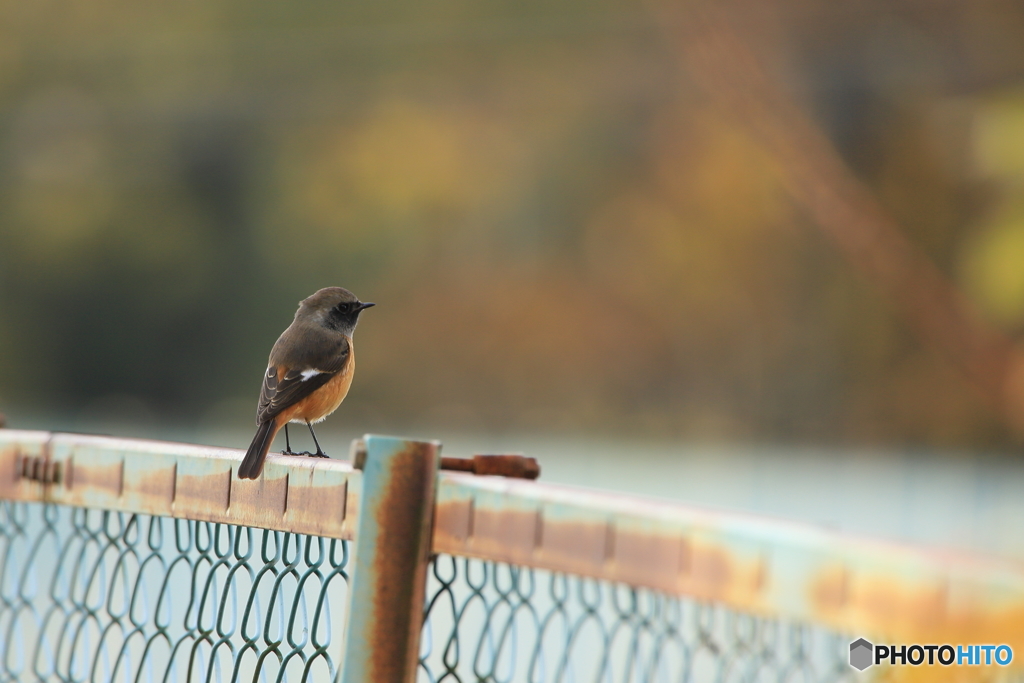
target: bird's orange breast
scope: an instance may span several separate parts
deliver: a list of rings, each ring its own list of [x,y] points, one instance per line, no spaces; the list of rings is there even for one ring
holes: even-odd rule
[[[345,366],[324,385],[282,412],[279,418],[281,424],[290,421],[309,423],[319,422],[335,411],[345,399],[351,385],[355,364],[354,348],[350,341],[349,355]]]

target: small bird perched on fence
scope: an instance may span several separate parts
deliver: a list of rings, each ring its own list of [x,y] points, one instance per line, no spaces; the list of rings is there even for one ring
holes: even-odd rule
[[[327,457],[320,447],[311,425],[321,421],[337,409],[348,393],[355,367],[355,361],[352,337],[361,312],[376,304],[359,301],[355,295],[342,287],[326,287],[301,301],[292,323],[280,336],[272,349],[259,400],[257,414],[258,429],[238,469],[239,479],[256,479],[261,473],[266,455],[275,436],[283,425],[286,436],[286,448],[283,454]],[[287,428],[288,422],[306,423],[318,452],[297,454],[291,451]]]

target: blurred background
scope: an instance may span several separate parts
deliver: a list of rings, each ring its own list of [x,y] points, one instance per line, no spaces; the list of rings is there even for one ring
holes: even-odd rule
[[[340,285],[379,305],[365,314],[357,334],[358,372],[347,402],[323,428],[339,457],[348,438],[369,431],[423,435],[469,450],[509,448],[546,456],[546,477],[790,515],[876,532],[865,520],[903,520],[896,534],[1006,550],[1005,524],[984,533],[1021,497],[1024,391],[1018,342],[1024,332],[1024,5],[1014,0],[716,3],[715,8],[606,0],[584,2],[301,4],[212,0],[169,7],[108,0],[78,5],[0,1],[0,407],[11,427],[93,431],[247,446],[266,355],[300,300],[322,286]],[[884,506],[861,489],[840,506],[835,492],[859,476],[894,480]],[[958,533],[934,525],[935,512],[962,498]]]

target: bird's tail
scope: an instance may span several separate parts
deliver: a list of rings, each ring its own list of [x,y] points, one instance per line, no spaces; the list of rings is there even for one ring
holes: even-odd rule
[[[279,428],[275,420],[271,419],[261,423],[238,469],[238,479],[256,479],[262,471],[266,455]]]

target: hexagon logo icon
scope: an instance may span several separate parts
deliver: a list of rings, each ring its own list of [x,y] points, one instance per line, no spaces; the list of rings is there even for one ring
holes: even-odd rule
[[[850,644],[849,664],[857,670],[862,671],[873,665],[873,644],[863,638],[860,638]]]

